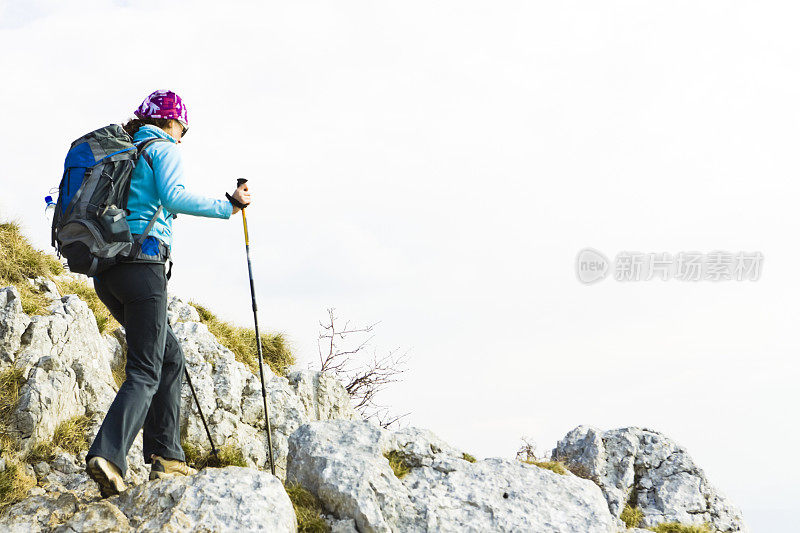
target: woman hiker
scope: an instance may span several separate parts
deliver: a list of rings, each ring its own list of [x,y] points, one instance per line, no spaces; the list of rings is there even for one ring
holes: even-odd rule
[[[136,259],[118,264],[94,277],[94,285],[98,296],[125,329],[128,347],[125,380],[112,403],[87,455],[87,473],[99,486],[102,496],[107,497],[125,490],[124,478],[127,468],[126,457],[139,430],[143,428],[143,451],[145,462],[151,464],[150,480],[167,476],[194,474],[195,470],[187,466],[180,442],[180,395],[184,365],[183,352],[167,321],[167,277],[166,266],[172,241],[172,221],[176,214],[228,219],[240,206],[249,204],[250,196],[246,183],[235,190],[231,200],[211,199],[186,191],[181,154],[178,146],[188,129],[187,110],[180,97],[172,91],[156,91],[149,95],[134,113],[136,117],[123,126],[137,146],[155,138],[143,151],[133,172],[127,207],[130,212],[127,218],[133,235],[142,234],[151,218],[162,208]]]

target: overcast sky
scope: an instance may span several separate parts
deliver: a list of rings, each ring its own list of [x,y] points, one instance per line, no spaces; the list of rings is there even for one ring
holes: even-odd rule
[[[329,306],[356,323],[380,322],[374,344],[380,353],[395,347],[409,349],[409,372],[382,397],[397,412],[412,412],[407,420],[478,456],[512,456],[524,434],[544,453],[579,423],[606,429],[635,425],[660,430],[684,445],[717,486],[741,507],[753,531],[789,531],[800,494],[798,407],[798,224],[800,116],[800,39],[797,6],[790,2],[264,2],[0,1],[0,218],[17,218],[39,248],[50,245],[42,198],[59,180],[68,143],[92,129],[128,118],[148,92],[169,87],[187,103],[191,128],[182,146],[191,191],[220,198],[241,177],[250,179],[254,202],[248,212],[261,323],[290,337],[301,367],[315,362],[317,329]],[[203,302],[227,319],[246,326],[252,321],[240,217],[222,221],[180,216],[175,223],[173,293]],[[763,270],[759,281],[697,282],[663,281],[579,283],[575,271],[576,253],[588,246],[612,258],[621,251],[666,252],[727,250],[763,253]]]

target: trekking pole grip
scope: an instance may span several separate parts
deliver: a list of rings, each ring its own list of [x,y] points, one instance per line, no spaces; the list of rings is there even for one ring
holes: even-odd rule
[[[228,193],[226,191],[225,195],[232,205],[239,208],[243,210],[248,206],[242,203],[235,199]],[[236,190],[240,187],[249,180],[240,178],[237,179],[237,183]]]

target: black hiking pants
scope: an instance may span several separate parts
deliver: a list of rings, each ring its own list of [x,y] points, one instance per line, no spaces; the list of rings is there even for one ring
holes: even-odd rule
[[[120,388],[87,455],[87,460],[93,456],[101,456],[118,466],[124,476],[127,469],[126,457],[139,430],[143,428],[143,450],[145,462],[150,463],[152,454],[181,461],[186,460],[180,442],[180,394],[184,369],[184,356],[179,344],[167,321],[167,282],[164,264],[134,263],[121,263],[94,277],[94,283],[97,294],[113,315],[125,328],[128,348],[125,381]]]

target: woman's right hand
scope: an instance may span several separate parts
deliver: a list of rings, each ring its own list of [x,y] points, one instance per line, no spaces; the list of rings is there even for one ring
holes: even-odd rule
[[[244,183],[236,189],[232,195],[233,198],[239,202],[248,206],[251,202],[251,197],[248,188],[247,183]],[[240,211],[240,207],[233,206],[232,215]]]

